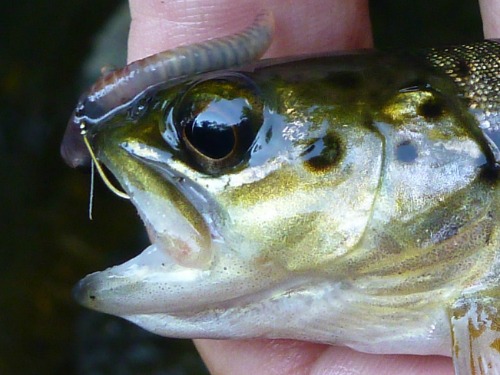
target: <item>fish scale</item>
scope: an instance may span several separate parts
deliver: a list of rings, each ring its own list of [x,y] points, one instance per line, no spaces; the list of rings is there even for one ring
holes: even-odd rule
[[[427,58],[433,66],[438,67],[454,80],[457,85],[463,92],[464,97],[470,100],[470,104],[471,108],[479,108],[485,111],[497,114],[500,106],[500,100],[498,93],[500,90],[500,78],[499,74],[500,64],[500,45],[498,41],[486,40],[486,41],[460,46],[433,49],[428,53]],[[495,124],[497,129],[500,125]]]

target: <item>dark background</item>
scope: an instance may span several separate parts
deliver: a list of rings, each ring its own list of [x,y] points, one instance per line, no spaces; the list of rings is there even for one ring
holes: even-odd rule
[[[84,275],[130,258],[134,252],[145,247],[147,242],[140,223],[131,205],[116,198],[98,182],[95,195],[94,220],[88,221],[89,176],[67,168],[59,158],[59,145],[66,122],[79,94],[98,74],[95,68],[107,62],[124,62],[125,34],[119,34],[116,44],[121,47],[115,56],[106,55],[99,60],[99,49],[110,52],[100,35],[114,35],[113,28],[119,23],[108,22],[122,4],[115,0],[34,0],[28,1],[0,1],[3,6],[0,15],[0,304],[0,374],[121,374],[164,375],[207,374],[189,340],[167,339],[151,335],[121,320],[85,310],[72,301],[70,293],[72,285]],[[477,2],[468,0],[374,0],[371,4],[376,46],[380,48],[404,48],[459,43],[483,38]]]

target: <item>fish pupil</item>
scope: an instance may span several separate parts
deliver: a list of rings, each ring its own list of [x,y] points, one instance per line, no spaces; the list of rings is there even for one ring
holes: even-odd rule
[[[207,118],[201,114],[185,127],[185,136],[191,145],[204,155],[212,159],[221,159],[230,154],[234,147],[236,140],[235,135],[230,125],[224,123],[220,123],[216,120]]]
[[[194,103],[190,110],[191,113],[183,119],[182,123],[184,139],[198,152],[211,159],[222,159],[230,154],[237,148],[239,148],[241,142],[249,141],[242,136],[249,126],[247,113],[252,110],[246,99],[242,98],[227,99],[218,97],[214,97],[212,100],[200,103]],[[247,143],[246,147],[250,147]]]

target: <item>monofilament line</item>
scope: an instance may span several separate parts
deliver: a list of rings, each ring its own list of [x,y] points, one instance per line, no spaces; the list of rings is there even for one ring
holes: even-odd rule
[[[87,148],[92,159],[93,163],[99,174],[105,184],[113,193],[122,198],[126,199],[130,199],[130,196],[118,189],[110,182],[96,157],[88,140],[86,132],[83,125],[82,130],[82,134],[84,142]]]

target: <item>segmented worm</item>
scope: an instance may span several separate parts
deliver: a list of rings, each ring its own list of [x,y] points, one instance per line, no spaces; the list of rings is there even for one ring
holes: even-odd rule
[[[90,161],[90,156],[80,134],[82,126],[93,126],[104,120],[120,109],[126,106],[140,94],[150,88],[161,85],[178,78],[201,73],[244,65],[258,59],[267,49],[271,43],[274,30],[274,20],[271,11],[262,11],[255,19],[252,25],[240,32],[235,34],[168,50],[133,62],[121,69],[113,71],[102,77],[85,93],[81,97],[70,119],[66,130],[61,148],[61,153],[65,161],[72,167],[88,165]]]

